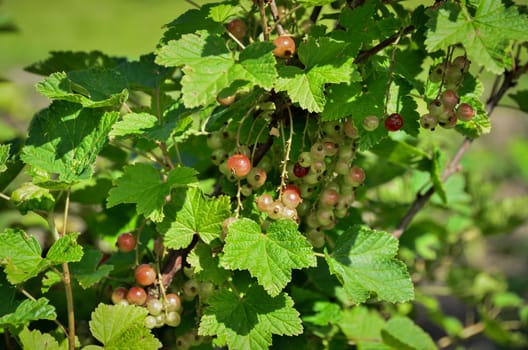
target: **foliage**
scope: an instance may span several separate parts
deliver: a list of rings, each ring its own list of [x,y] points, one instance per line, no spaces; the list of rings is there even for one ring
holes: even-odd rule
[[[304,1],[247,0],[210,3],[191,9],[166,25],[158,46],[135,61],[98,52],[51,52],[50,57],[26,69],[43,77],[35,88],[52,102],[34,116],[22,148],[13,142],[0,145],[0,196],[14,209],[43,218],[39,225],[6,228],[0,235],[0,295],[8,302],[0,307],[0,323],[8,340],[14,337],[23,348],[74,349],[117,349],[200,348],[259,349],[300,347],[310,349],[434,349],[463,344],[480,332],[497,345],[514,349],[528,346],[528,306],[522,296],[522,286],[463,263],[465,240],[511,230],[526,221],[526,196],[496,203],[474,171],[459,172],[461,158],[474,140],[492,131],[489,114],[527,70],[528,18],[517,4],[483,0],[435,2],[432,6],[403,7],[399,2],[309,0]],[[440,290],[465,303],[479,317],[468,325],[442,309],[436,290]],[[450,162],[441,137],[465,140]],[[479,72],[483,70],[497,77],[496,86],[487,94]],[[114,244],[123,232],[133,233],[126,250]],[[526,90],[510,95],[523,111]],[[513,144],[511,153],[524,156],[525,143]],[[424,316],[442,330],[439,336],[424,320]],[[522,177],[526,175],[525,163],[518,163]]]

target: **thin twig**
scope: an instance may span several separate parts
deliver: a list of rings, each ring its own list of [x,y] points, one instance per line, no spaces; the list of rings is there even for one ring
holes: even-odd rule
[[[166,262],[161,272],[162,277],[161,280],[164,289],[167,289],[170,284],[176,273],[182,269],[185,261],[186,257],[189,253],[199,241],[198,235],[194,235],[192,240],[188,247],[182,249],[176,250],[171,250],[169,254]]]
[[[269,39],[269,33],[266,16],[265,7],[265,1],[263,0],[259,0],[259,9],[263,34],[264,41],[268,41]]]
[[[369,57],[374,55],[382,50],[392,44],[401,37],[408,34],[412,32],[415,28],[414,26],[410,25],[399,32],[381,42],[377,45],[367,50],[360,51],[355,60],[354,59],[354,63],[358,64],[368,59]]]
[[[9,201],[11,200],[10,196],[9,196],[5,194],[0,192],[0,198],[4,199],[8,201]]]
[[[275,23],[275,26],[279,35],[285,35],[286,33],[284,29],[280,23],[280,18],[277,6],[276,5],[275,0],[271,0],[269,4],[270,9],[272,14],[272,17]]]

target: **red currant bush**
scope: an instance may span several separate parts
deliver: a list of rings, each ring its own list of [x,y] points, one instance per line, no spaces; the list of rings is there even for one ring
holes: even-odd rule
[[[134,236],[130,233],[123,233],[118,237],[117,244],[119,250],[124,253],[129,252],[135,249],[136,245],[136,240]]]
[[[404,123],[401,115],[397,113],[394,113],[390,115],[385,119],[384,124],[385,128],[389,131],[396,131],[400,130],[403,126]]]
[[[248,175],[251,170],[251,161],[246,155],[242,154],[235,154],[228,158],[227,163],[227,167],[231,174],[232,174],[237,178],[242,178]]]
[[[274,42],[275,48],[273,51],[274,55],[279,58],[286,59],[292,57],[295,53],[296,49],[296,45],[294,40],[289,36],[283,35],[274,39],[273,44]]]

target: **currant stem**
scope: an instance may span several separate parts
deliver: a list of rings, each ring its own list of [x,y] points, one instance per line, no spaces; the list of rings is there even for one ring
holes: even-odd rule
[[[267,24],[265,8],[264,0],[259,0],[259,9],[263,34],[264,41],[269,41],[269,32]]]
[[[275,23],[275,26],[279,35],[281,36],[286,34],[285,30],[284,29],[280,23],[280,18],[278,9],[276,5],[275,0],[271,0],[269,4],[270,9],[272,14],[272,17]]]
[[[1,192],[0,193],[0,198],[5,199],[5,200],[9,201],[11,200],[10,196],[7,195]]]
[[[385,97],[384,112],[384,116],[388,115],[387,111],[387,107],[389,103],[390,99],[390,90],[393,79],[393,74],[395,58],[396,50],[398,44],[401,37],[399,34],[392,44],[393,46],[391,53],[389,64],[388,79],[386,89]],[[397,109],[396,111],[393,112],[397,112]]]
[[[237,179],[237,192],[236,196],[237,200],[237,206],[235,210],[235,217],[238,218],[239,218],[241,208],[242,210],[243,208],[241,198],[241,188],[240,179]]]
[[[286,186],[286,180],[288,176],[287,173],[287,162],[288,164],[291,149],[291,145],[293,140],[293,119],[290,107],[287,106],[290,128],[289,137],[286,142],[284,160],[283,158],[282,162],[281,182],[279,190],[279,199],[282,195],[283,188]],[[282,128],[283,126],[282,122],[281,124]]]

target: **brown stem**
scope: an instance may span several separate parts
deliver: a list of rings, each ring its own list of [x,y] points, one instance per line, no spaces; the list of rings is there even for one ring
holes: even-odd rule
[[[266,16],[265,7],[265,0],[259,0],[259,9],[263,34],[264,41],[268,41],[269,39],[269,34]]]
[[[395,34],[381,42],[377,45],[367,50],[360,51],[358,55],[354,61],[357,64],[362,62],[368,59],[369,57],[374,55],[392,44],[396,41],[401,37],[406,35],[412,32],[415,28],[414,26],[410,25],[399,32]]]
[[[162,270],[162,278],[161,282],[164,289],[167,289],[177,272],[181,270],[185,261],[186,257],[189,253],[199,241],[199,235],[195,234],[189,246],[185,248],[177,250],[171,250],[169,254],[168,258]]]
[[[280,23],[280,18],[278,9],[276,5],[275,0],[271,0],[269,4],[272,15],[273,20],[274,20],[277,31],[280,36],[285,35],[286,33],[284,29]]]
[[[486,110],[488,115],[490,115],[508,90],[515,85],[517,80],[520,76],[528,71],[528,63],[512,71],[506,71],[503,76],[502,83],[495,93],[490,96],[486,103]],[[418,193],[414,201],[395,230],[393,232],[393,237],[400,238],[418,212],[423,208],[435,191],[434,187],[431,186],[424,194]],[[460,163],[463,156],[469,148],[473,140],[469,138],[465,138],[450,162],[442,173],[441,180],[444,182],[452,175],[460,169]],[[497,80],[501,79],[497,76]]]

